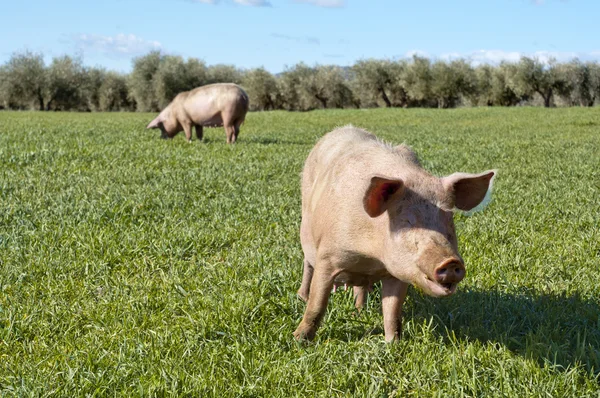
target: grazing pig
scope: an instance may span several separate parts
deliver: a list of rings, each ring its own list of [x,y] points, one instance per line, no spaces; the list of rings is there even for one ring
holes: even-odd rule
[[[479,174],[456,173],[440,178],[431,175],[421,167],[415,153],[404,145],[392,147],[380,141],[372,134],[349,125],[328,133],[315,146],[306,160],[302,176],[302,206],[301,243],[305,257],[302,284],[297,294],[308,303],[303,318],[294,335],[297,340],[312,339],[325,312],[332,287],[343,285],[354,285],[355,305],[360,309],[372,284],[381,280],[385,340],[390,341],[400,338],[402,328],[401,312],[409,284],[413,284],[429,295],[436,297],[448,296],[454,293],[458,283],[465,277],[465,267],[458,250],[453,220],[453,209],[471,210],[484,200],[496,171],[489,171]]]
[[[147,127],[149,129],[160,128],[162,138],[172,138],[179,132],[183,130],[187,140],[191,143],[192,127],[195,126],[197,139],[201,140],[203,136],[203,127],[215,127],[224,126],[227,138],[227,143],[235,143],[240,131],[240,125],[244,122],[246,114],[249,108],[249,98],[245,91],[237,85],[229,83],[220,83],[202,86],[190,91],[179,93],[173,100]]]

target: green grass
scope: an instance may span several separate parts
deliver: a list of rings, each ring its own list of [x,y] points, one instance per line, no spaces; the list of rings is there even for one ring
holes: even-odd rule
[[[157,132],[143,129],[153,114],[0,113],[0,396],[320,396],[369,396],[490,396],[599,397],[600,391],[600,113],[597,109],[479,109],[451,110],[343,110],[302,113],[271,112],[249,114],[236,146],[226,146],[223,129],[207,129],[204,143],[187,144],[181,134],[171,141],[159,140]],[[364,128],[393,143],[406,142],[418,151],[425,167],[437,175],[499,168],[493,200],[484,212],[455,216],[461,251],[467,265],[467,276],[456,295],[447,299],[431,299],[411,288],[405,306],[404,340],[394,345],[384,343],[379,288],[370,296],[366,311],[355,317],[350,290],[334,294],[314,344],[300,345],[291,338],[305,307],[295,294],[301,279],[299,174],[306,156],[320,135],[348,122]]]

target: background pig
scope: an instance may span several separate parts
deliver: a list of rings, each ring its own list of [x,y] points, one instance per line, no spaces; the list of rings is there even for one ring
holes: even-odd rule
[[[219,83],[199,87],[193,90],[179,93],[173,100],[153,121],[148,124],[147,128],[158,128],[162,131],[161,138],[172,138],[179,132],[183,130],[187,140],[191,143],[192,127],[195,126],[197,138],[201,141],[203,134],[203,127],[215,127],[224,126],[228,143],[235,143],[240,130],[240,125],[244,122],[246,114],[249,108],[249,101],[248,96],[242,88],[234,84],[228,83]]]
[[[385,338],[388,342],[399,338],[402,329],[401,312],[409,283],[413,284],[429,295],[439,297],[451,295],[465,275],[465,267],[458,250],[452,214],[453,209],[469,210],[477,206],[484,198],[496,173],[490,170],[480,174],[456,173],[442,178],[434,177],[421,167],[414,152],[404,145],[392,147],[381,142],[374,135],[349,125],[327,134],[317,143],[306,160],[302,177],[302,209],[301,242],[305,258],[302,284],[297,294],[308,302],[303,318],[293,335],[298,339],[312,339],[324,314],[332,287],[346,284],[354,286],[356,304],[359,309],[364,302],[368,289],[374,282],[382,280],[382,298]]]

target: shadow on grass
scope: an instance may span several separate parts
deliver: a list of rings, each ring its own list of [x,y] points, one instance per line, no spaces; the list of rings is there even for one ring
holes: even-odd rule
[[[537,361],[540,365],[547,363],[559,365],[565,368],[579,364],[598,375],[600,371],[600,306],[598,301],[585,299],[577,295],[570,296],[560,295],[544,295],[533,293],[506,293],[494,291],[481,291],[471,290],[458,293],[448,300],[436,300],[420,296],[416,301],[413,314],[415,321],[419,318],[430,318],[433,310],[433,320],[437,333],[448,339],[451,334],[460,339],[471,340],[475,339],[483,343],[497,343],[520,355]]]
[[[477,340],[484,344],[500,344],[517,354],[536,361],[541,366],[545,363],[566,368],[580,365],[596,375],[600,375],[600,303],[595,299],[585,299],[577,295],[570,296],[560,295],[544,295],[526,292],[517,294],[492,291],[460,290],[452,297],[445,299],[436,299],[418,294],[411,288],[409,292],[409,302],[405,309],[404,322],[410,321],[416,324],[431,323],[435,333],[448,341],[456,339],[466,341]],[[383,329],[378,327],[370,330],[368,325],[360,325],[360,318],[349,321],[350,329],[341,331],[331,330],[330,337],[346,341],[358,340],[374,334],[380,334],[383,340]],[[379,289],[378,287],[370,304],[373,308],[380,308]]]
[[[256,137],[246,137],[244,138],[240,137],[239,140],[245,143],[251,144],[270,145],[308,145],[313,144],[312,142],[297,140],[287,140],[278,138],[270,137],[263,137],[260,136]]]

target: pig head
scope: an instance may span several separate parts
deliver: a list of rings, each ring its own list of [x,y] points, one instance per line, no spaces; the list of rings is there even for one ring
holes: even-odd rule
[[[392,147],[383,143],[366,131],[349,126],[332,131],[322,138],[307,157],[302,178],[302,210],[301,241],[305,257],[302,284],[297,294],[308,303],[303,319],[294,334],[297,339],[312,339],[324,314],[332,287],[353,284],[357,308],[362,307],[369,287],[375,282],[382,280],[382,297],[385,337],[389,341],[399,338],[401,331],[401,311],[409,283],[434,297],[449,296],[455,292],[458,284],[465,276],[465,264],[459,253],[453,219],[454,209],[469,211],[482,202],[491,185],[495,172],[491,170],[478,174],[456,173],[441,178],[431,175],[421,167],[414,152],[404,145]]]

